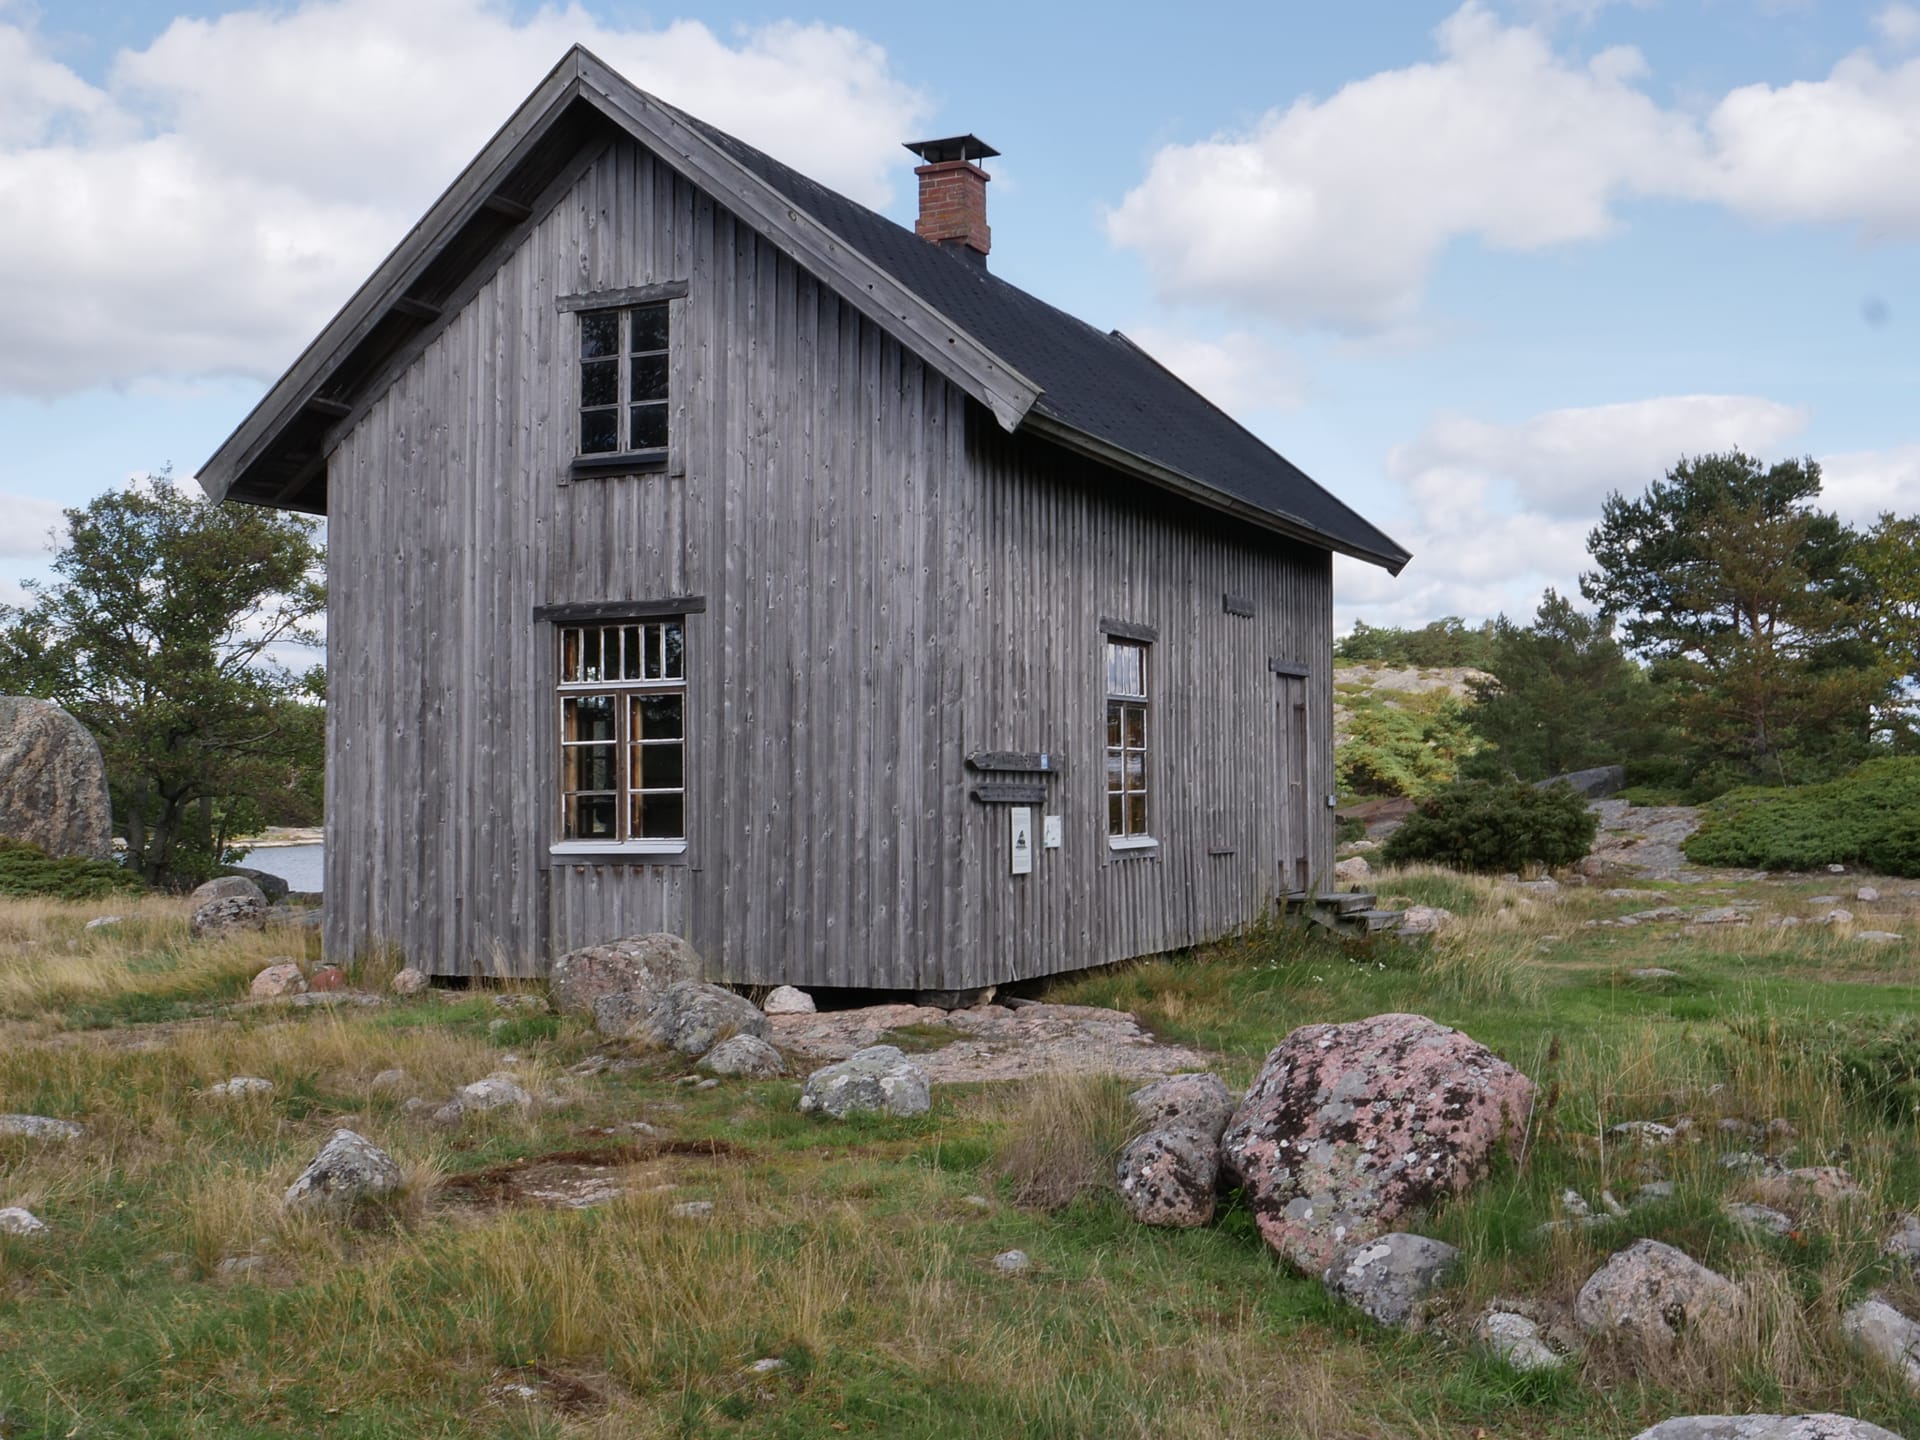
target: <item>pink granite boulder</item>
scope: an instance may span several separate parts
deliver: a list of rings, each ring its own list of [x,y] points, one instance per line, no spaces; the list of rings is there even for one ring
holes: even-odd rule
[[[1346,1024],[1305,1026],[1289,1035],[1270,1055],[1223,1137],[1222,1170],[1246,1195],[1261,1233],[1271,1247],[1305,1271],[1320,1273],[1340,1248],[1386,1234],[1402,1214],[1463,1190],[1483,1175],[1498,1144],[1519,1137],[1530,1112],[1534,1086],[1525,1076],[1469,1037],[1418,1015],[1388,1014]]]
[[[289,958],[272,962],[254,976],[250,986],[250,994],[257,999],[282,998],[308,992],[308,984],[298,964]]]

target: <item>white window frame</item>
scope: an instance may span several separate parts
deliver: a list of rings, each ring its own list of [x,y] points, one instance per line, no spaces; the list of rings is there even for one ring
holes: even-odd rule
[[[685,616],[650,616],[562,623],[555,626],[556,706],[556,783],[555,836],[549,851],[555,856],[623,854],[671,856],[684,854],[688,847],[688,747]],[[567,749],[609,744],[615,749],[615,786],[610,790],[568,789]],[[566,737],[567,702],[602,695],[613,699],[615,723],[612,741],[569,741]],[[569,797],[586,794],[613,795],[616,821],[615,837],[566,837]],[[633,800],[650,795],[680,797],[682,833],[674,837],[632,836]],[[635,703],[645,696],[676,695],[680,700],[680,736],[651,739],[633,734]],[[633,785],[634,751],[677,744],[682,756],[679,787]],[[594,635],[603,651],[609,637],[618,648],[618,659],[609,677],[604,659],[593,675],[586,674],[587,635]],[[579,674],[567,674],[570,643]],[[678,654],[668,644],[668,631],[678,632]],[[630,665],[628,651],[638,639],[640,654]]]
[[[1156,797],[1152,762],[1153,710],[1151,698],[1152,642],[1144,638],[1109,632],[1103,638],[1103,673],[1105,697],[1103,759],[1105,827],[1108,849],[1119,852],[1153,850],[1159,843],[1152,829]],[[1116,650],[1137,651],[1139,676],[1137,690],[1117,688]],[[1140,721],[1139,745],[1128,744],[1127,711],[1137,711]],[[1132,798],[1138,795],[1145,811],[1143,829],[1131,830]],[[1139,757],[1139,785],[1131,785],[1126,765],[1130,756]],[[1121,802],[1121,828],[1116,833],[1112,814],[1115,795]],[[1115,710],[1119,710],[1119,744],[1115,746]],[[1121,786],[1118,792],[1112,788],[1116,762]]]

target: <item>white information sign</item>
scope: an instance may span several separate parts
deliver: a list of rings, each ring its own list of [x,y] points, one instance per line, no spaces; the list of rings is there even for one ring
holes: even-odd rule
[[[1063,817],[1059,815],[1044,815],[1043,820],[1043,847],[1049,849],[1059,849],[1063,843]]]
[[[1011,874],[1025,875],[1032,873],[1034,843],[1031,807],[1020,806],[1010,808],[1011,854]]]

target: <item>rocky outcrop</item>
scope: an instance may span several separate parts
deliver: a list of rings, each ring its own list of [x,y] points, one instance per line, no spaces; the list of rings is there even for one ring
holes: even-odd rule
[[[669,933],[652,933],[574,950],[556,959],[549,974],[549,993],[554,1008],[562,1013],[591,1014],[598,999],[620,992],[650,992],[660,990],[676,982],[704,979],[705,965],[698,953],[683,937]]]
[[[1222,1168],[1243,1189],[1264,1239],[1279,1253],[1310,1273],[1321,1273],[1341,1247],[1385,1234],[1398,1216],[1462,1190],[1484,1174],[1496,1146],[1520,1133],[1531,1109],[1533,1086],[1525,1076],[1471,1038],[1418,1015],[1388,1014],[1349,1024],[1307,1026],[1293,1032],[1273,1051],[1223,1136]]]
[[[287,1209],[301,1211],[345,1211],[365,1200],[376,1199],[395,1192],[403,1182],[400,1168],[391,1156],[355,1132],[344,1128],[335,1130],[328,1142],[284,1194],[283,1204]]]
[[[844,1061],[818,1069],[807,1078],[799,1104],[800,1111],[843,1118],[858,1112],[911,1116],[927,1113],[930,1103],[930,1088],[926,1075],[895,1046],[881,1045],[863,1049]]]
[[[99,747],[87,729],[64,709],[50,702],[18,696],[0,696],[0,837],[36,846],[50,856],[108,860],[112,854],[112,829],[106,772]]]
[[[1322,1276],[1329,1292],[1351,1303],[1382,1325],[1404,1329],[1419,1319],[1422,1302],[1442,1285],[1459,1260],[1460,1252],[1452,1245],[1415,1234],[1394,1232],[1341,1249]]]
[[[1831,1414],[1812,1414],[1796,1416],[1759,1415],[1679,1417],[1665,1421],[1639,1433],[1633,1440],[1902,1440],[1899,1436],[1876,1425],[1853,1418]]]
[[[1658,1348],[1670,1347],[1684,1335],[1721,1330],[1735,1317],[1740,1295],[1733,1283],[1671,1246],[1644,1238],[1614,1256],[1584,1284],[1575,1301],[1575,1319],[1589,1333],[1635,1339]]]
[[[752,1036],[763,1041],[768,1039],[772,1028],[762,1010],[734,992],[696,980],[682,980],[649,995],[625,1034],[631,1039],[659,1048],[669,1048],[690,1056],[702,1056],[720,1040],[732,1034]],[[607,1006],[596,1006],[596,1022]]]

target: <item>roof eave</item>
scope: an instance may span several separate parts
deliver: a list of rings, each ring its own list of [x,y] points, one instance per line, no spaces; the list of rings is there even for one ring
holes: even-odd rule
[[[1193,476],[1121,447],[1036,410],[1027,415],[1021,428],[1201,504],[1278,534],[1373,564],[1396,577],[1412,557],[1403,550],[1384,551],[1358,545],[1293,517],[1237,498]]]

